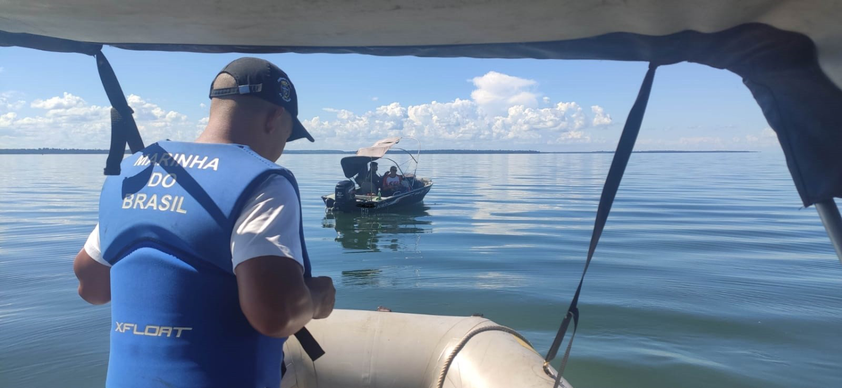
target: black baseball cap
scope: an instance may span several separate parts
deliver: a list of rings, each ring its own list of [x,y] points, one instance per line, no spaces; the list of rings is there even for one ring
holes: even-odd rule
[[[256,97],[285,108],[292,116],[293,126],[292,132],[287,141],[292,141],[306,137],[309,141],[314,142],[313,138],[298,119],[298,107],[297,94],[294,87],[287,74],[270,62],[262,59],[250,57],[244,57],[229,63],[214,79],[214,83],[219,75],[224,73],[233,77],[237,83],[237,87],[213,89],[212,81],[209,98],[237,95],[248,95]]]

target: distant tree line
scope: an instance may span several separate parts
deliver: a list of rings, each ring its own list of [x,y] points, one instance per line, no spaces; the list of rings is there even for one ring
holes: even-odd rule
[[[35,149],[0,149],[0,154],[108,154],[109,150],[93,149],[73,149],[51,148],[39,148]]]

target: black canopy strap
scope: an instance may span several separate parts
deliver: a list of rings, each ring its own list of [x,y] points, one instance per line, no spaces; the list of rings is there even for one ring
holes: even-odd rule
[[[574,327],[559,369],[557,375],[554,388],[559,387],[577,329],[579,317],[579,311],[577,306],[584,279],[603,230],[641,126],[652,86],[657,64],[650,63],[649,69],[645,76],[637,98],[629,114],[619,141],[601,196],[587,258],[580,281],[567,313],[551,346],[545,359],[545,366],[555,358],[572,319]]]
[[[315,361],[325,354],[325,352],[306,327],[304,327],[294,334],[294,335],[301,345],[302,348],[312,361]]]
[[[134,154],[144,148],[142,139],[132,115],[133,111],[129,106],[121,87],[111,66],[103,53],[100,51],[95,54],[99,75],[111,106],[111,145],[104,172],[105,175],[120,175],[120,164],[124,156],[126,143]]]
[[[126,144],[126,137],[125,133],[128,126],[126,121],[117,109],[111,107],[111,140],[108,157],[106,162],[106,166],[104,170],[104,175],[119,175],[121,172],[121,162],[124,156]]]

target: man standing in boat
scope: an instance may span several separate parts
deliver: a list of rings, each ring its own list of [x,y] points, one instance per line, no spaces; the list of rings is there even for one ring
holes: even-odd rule
[[[297,95],[288,75],[266,60],[242,57],[226,66],[213,81],[210,92],[211,103],[209,123],[195,143],[158,142],[123,160],[121,176],[107,177],[100,199],[99,223],[73,262],[81,298],[93,304],[112,302],[111,346],[106,387],[278,387],[281,379],[282,347],[287,337],[299,331],[310,320],[328,317],[334,308],[335,290],[330,277],[310,277],[310,264],[304,239],[299,193],[293,173],[275,164],[289,141],[311,137],[298,119]]]

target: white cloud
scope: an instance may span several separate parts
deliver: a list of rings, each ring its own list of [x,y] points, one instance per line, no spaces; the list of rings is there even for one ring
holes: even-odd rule
[[[130,106],[134,111],[134,116],[137,121],[155,121],[157,125],[163,125],[162,122],[167,123],[186,121],[187,117],[184,115],[174,111],[168,111],[153,103],[147,102],[139,96],[132,94],[127,97],[127,100]]]
[[[7,147],[24,148],[55,147],[60,148],[85,148],[108,147],[102,144],[108,144],[108,131],[110,119],[109,108],[89,104],[80,97],[68,93],[44,100],[40,99],[33,100],[29,107],[36,109],[37,114],[22,117],[18,115],[5,125],[9,130],[9,136],[13,141]]]
[[[761,137],[767,139],[773,139],[777,140],[777,135],[775,131],[769,127],[767,127],[761,131]]]
[[[17,116],[15,112],[8,112],[8,113],[1,115],[0,116],[0,128],[10,127],[12,123],[16,117]]]
[[[576,102],[554,102],[538,93],[536,81],[494,72],[470,79],[475,87],[469,99],[456,98],[449,101],[409,105],[393,102],[362,113],[342,109],[322,108],[325,114],[302,121],[318,141],[317,148],[353,149],[387,136],[405,136],[419,138],[426,148],[536,148],[548,144],[596,142],[605,141],[591,133],[594,128],[612,124],[611,117],[598,104],[585,109]],[[26,114],[12,111],[12,107],[20,108],[27,103],[13,99],[7,94],[0,95],[0,125],[6,138],[14,139],[14,144],[3,144],[8,147],[32,147],[97,148],[108,147],[110,135],[110,107],[90,104],[81,97],[68,93],[32,101]],[[136,95],[128,95],[127,100],[135,112],[134,116],[146,144],[166,138],[174,140],[191,140],[207,126],[208,117],[192,120],[183,114]],[[293,147],[303,146],[313,148],[302,143],[293,143]]]
[[[37,99],[32,102],[30,106],[34,108],[53,110],[67,109],[86,105],[85,101],[80,97],[64,92],[63,97],[54,97],[44,100]]]
[[[18,99],[18,93],[12,92],[4,92],[0,94],[0,113],[4,112],[20,110],[22,108],[26,105],[26,101]]]
[[[139,96],[132,94],[127,97],[130,106],[134,111],[134,116],[141,134],[147,142],[151,142],[165,139],[176,140],[193,140],[196,136],[196,122],[189,122],[187,116],[178,112],[166,110],[158,105],[145,100]]]
[[[11,143],[3,146],[22,148],[54,147],[61,148],[104,148],[108,146],[110,137],[110,107],[90,104],[81,97],[68,93],[45,99],[35,99],[29,106],[35,110],[34,114],[24,116],[11,112],[0,115],[0,127],[9,129],[4,132]],[[136,95],[128,95],[127,100],[135,112],[134,116],[144,140],[148,143],[166,138],[177,140],[192,140],[197,133],[196,122],[191,122],[186,115],[165,109]]]
[[[197,132],[196,136],[197,138],[199,133],[204,130],[209,122],[209,117],[204,117],[197,122],[196,126]]]
[[[377,96],[373,97],[370,99],[373,101],[378,101],[379,99],[379,97],[375,97]]]
[[[589,128],[612,124],[611,117],[599,106],[592,106],[589,114],[577,102],[560,102],[544,108],[538,108],[537,82],[491,71],[486,75],[471,79],[476,88],[471,94],[471,100],[457,98],[453,101],[404,106],[396,101],[361,114],[342,109],[322,108],[332,114],[336,117],[315,117],[303,122],[323,148],[354,148],[387,136],[404,136],[424,139],[425,147],[449,148],[533,148],[537,144],[570,143],[592,142],[592,138],[586,133]],[[540,100],[550,104],[550,99],[545,97]]]
[[[506,116],[498,116],[494,118],[494,130],[496,137],[511,139],[528,139],[537,141],[546,140],[553,141],[565,138],[560,136],[544,136],[555,131],[556,133],[583,129],[587,124],[583,110],[576,102],[570,103],[559,103],[552,107],[539,109],[529,108],[519,105],[509,108]]]
[[[204,103],[200,103],[199,106],[201,108],[205,108],[208,106]]]
[[[525,79],[492,71],[482,76],[473,78],[472,81],[476,88],[471,94],[471,98],[488,114],[493,116],[505,114],[509,107],[520,105],[528,107],[533,107],[537,106],[537,99],[538,95],[532,91],[537,84],[534,80]]]
[[[759,147],[765,147],[778,146],[779,142],[776,133],[771,128],[767,127],[756,134],[749,134],[742,138],[737,138],[733,139],[735,143],[740,143],[744,142],[752,146]]]
[[[592,126],[608,125],[612,123],[612,120],[610,115],[604,112],[604,108],[595,105],[591,106],[591,110],[594,115],[592,122]]]

